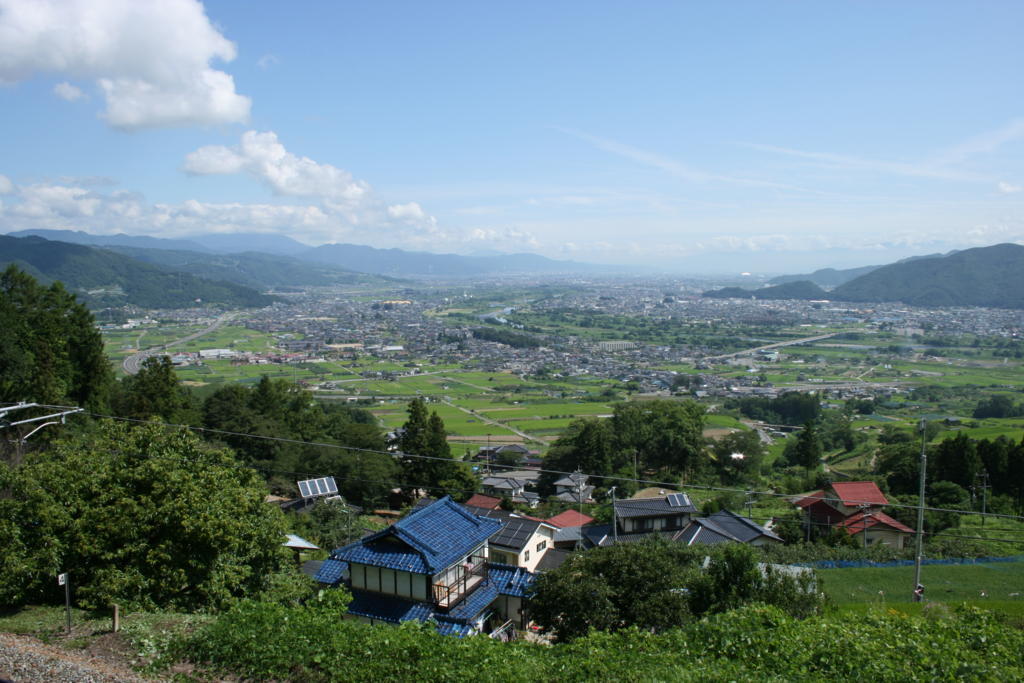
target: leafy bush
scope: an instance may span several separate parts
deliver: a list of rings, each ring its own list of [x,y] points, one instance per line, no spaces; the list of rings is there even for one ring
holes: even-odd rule
[[[1024,631],[1008,628],[988,612],[963,607],[942,618],[911,617],[895,612],[873,612],[852,620],[845,614],[796,620],[777,607],[754,604],[715,615],[657,635],[631,627],[615,633],[599,632],[551,647],[520,642],[506,644],[484,637],[455,638],[438,635],[431,626],[408,623],[400,627],[370,626],[341,619],[338,606],[286,607],[278,604],[244,602],[188,636],[178,638],[157,663],[162,668],[185,658],[216,673],[251,680],[336,681],[444,681],[485,677],[499,681],[678,680],[724,681],[741,680],[835,680],[840,681],[1021,680],[1024,676]]]

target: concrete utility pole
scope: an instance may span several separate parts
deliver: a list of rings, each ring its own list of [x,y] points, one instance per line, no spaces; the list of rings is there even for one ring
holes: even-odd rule
[[[980,488],[982,492],[982,515],[981,522],[984,527],[985,523],[985,516],[987,512],[987,489],[992,488],[989,484],[989,475],[986,469],[982,471],[982,472],[976,475],[976,478],[980,478],[982,482],[978,488]]]
[[[617,532],[617,520],[615,508],[615,492],[618,486],[612,486],[610,490],[612,502],[613,532],[613,536],[614,544],[618,545],[617,544],[618,539]]]
[[[920,466],[916,545],[914,591],[914,601],[920,601],[923,592],[919,588],[921,584],[921,574],[923,538],[923,529],[925,498],[926,467],[927,463],[926,447],[927,437],[927,422],[923,417],[918,424],[921,432],[921,443]]]
[[[865,549],[868,547],[868,524],[870,516],[870,504],[865,503],[858,506],[860,508],[862,515],[862,523],[863,545]]]

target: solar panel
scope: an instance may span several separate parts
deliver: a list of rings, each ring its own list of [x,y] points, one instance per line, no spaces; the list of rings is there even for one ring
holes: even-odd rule
[[[323,477],[298,482],[298,486],[300,494],[303,498],[309,498],[324,495],[338,494],[338,489],[334,477]]]
[[[667,502],[672,507],[681,507],[688,506],[689,502],[686,495],[681,493],[674,494],[667,495]]]

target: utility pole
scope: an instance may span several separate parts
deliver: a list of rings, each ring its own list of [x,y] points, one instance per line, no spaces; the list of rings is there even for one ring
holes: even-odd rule
[[[927,457],[926,452],[927,430],[927,422],[923,417],[918,424],[921,432],[921,442],[918,509],[917,520],[914,589],[914,601],[920,601],[923,591],[919,588],[921,584],[921,574],[923,538],[923,530],[925,499],[925,490]]]
[[[868,547],[868,523],[870,515],[870,504],[864,503],[858,506],[860,508],[862,515],[862,523],[863,545],[865,549]]]
[[[989,484],[989,475],[986,469],[982,471],[982,472],[976,475],[976,478],[980,478],[982,482],[978,488],[980,488],[982,492],[982,515],[981,522],[984,527],[985,523],[985,518],[987,511],[987,489],[991,488]]]
[[[613,531],[613,536],[614,544],[617,545],[618,536],[617,535],[617,519],[615,507],[615,493],[617,486],[612,486],[610,490],[612,502]]]

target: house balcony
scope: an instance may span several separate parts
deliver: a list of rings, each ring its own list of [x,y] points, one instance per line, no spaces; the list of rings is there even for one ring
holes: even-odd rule
[[[448,610],[468,595],[486,580],[488,572],[485,558],[474,556],[466,563],[454,567],[445,574],[454,573],[454,578],[447,582],[442,581],[432,584],[434,603],[441,609]]]

